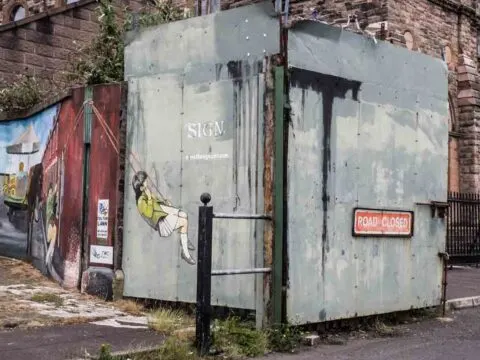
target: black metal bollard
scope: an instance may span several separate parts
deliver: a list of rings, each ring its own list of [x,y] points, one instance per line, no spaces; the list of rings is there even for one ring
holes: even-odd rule
[[[212,310],[211,309],[211,282],[212,260],[212,236],[213,206],[207,206],[211,199],[210,193],[203,193],[200,198],[203,205],[199,207],[198,247],[197,284],[196,309],[196,345],[199,356],[203,356],[208,353],[211,344],[210,327]]]

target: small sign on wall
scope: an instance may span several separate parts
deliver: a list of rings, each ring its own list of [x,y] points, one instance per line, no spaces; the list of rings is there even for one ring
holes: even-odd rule
[[[365,237],[370,236],[397,237],[412,237],[413,233],[414,213],[411,211],[403,211],[383,210],[355,208],[354,210],[353,229],[353,236],[361,236]]]
[[[109,246],[91,245],[90,248],[90,263],[102,264],[111,265],[113,264],[113,247]]]
[[[108,237],[108,224],[109,204],[109,200],[107,199],[102,199],[98,201],[97,216],[97,238],[102,239],[107,239]]]

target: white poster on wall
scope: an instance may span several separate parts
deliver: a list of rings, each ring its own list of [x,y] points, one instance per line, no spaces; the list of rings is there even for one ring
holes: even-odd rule
[[[97,239],[107,239],[108,237],[108,224],[109,204],[109,200],[107,199],[101,199],[98,201],[97,218]]]
[[[112,265],[113,263],[113,247],[109,246],[91,245],[90,250],[90,263],[103,264]]]

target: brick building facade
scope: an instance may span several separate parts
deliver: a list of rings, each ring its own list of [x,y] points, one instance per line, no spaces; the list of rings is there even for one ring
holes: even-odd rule
[[[309,0],[292,0],[290,4],[290,20],[305,18],[315,18],[334,25],[345,24],[349,15],[356,15],[361,27],[377,34],[377,38],[445,60],[449,68],[450,128],[450,142],[449,188],[454,191],[480,192],[480,83],[478,75],[478,56],[477,43],[480,14],[476,0]],[[26,73],[42,78],[55,79],[67,64],[67,56],[69,52],[92,38],[98,29],[95,0],[81,0],[66,5],[70,0],[0,0],[0,37],[0,79],[13,80],[16,73]],[[252,2],[252,0],[222,0],[221,9],[241,6]],[[26,19],[11,22],[19,5],[24,7]],[[133,9],[140,6],[141,2],[117,0],[118,9],[127,4]],[[193,1],[185,1],[191,8]]]

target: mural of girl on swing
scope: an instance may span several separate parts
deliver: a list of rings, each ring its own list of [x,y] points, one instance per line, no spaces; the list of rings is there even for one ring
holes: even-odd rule
[[[180,236],[181,258],[191,265],[195,265],[195,261],[189,252],[195,250],[194,246],[190,241],[188,237],[188,215],[183,211],[174,205],[160,194],[158,190],[153,195],[148,183],[150,179],[145,171],[142,170],[138,171],[134,169],[135,173],[132,180],[132,185],[135,195],[136,205],[139,213],[149,226],[157,232],[162,238],[171,236],[173,232],[178,232]],[[134,161],[131,161],[132,169]],[[153,185],[154,190],[156,190],[155,186]]]

